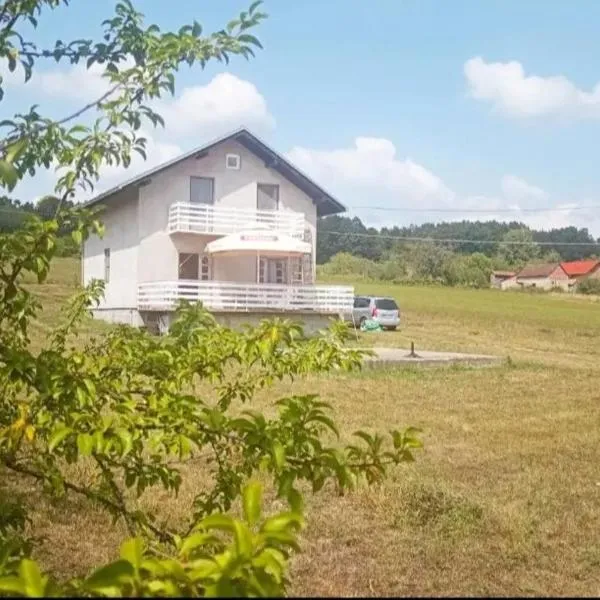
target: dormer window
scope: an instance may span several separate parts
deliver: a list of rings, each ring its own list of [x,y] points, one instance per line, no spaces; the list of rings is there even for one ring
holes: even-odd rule
[[[236,154],[226,154],[226,168],[232,170],[240,170],[241,166],[241,159],[240,155]]]

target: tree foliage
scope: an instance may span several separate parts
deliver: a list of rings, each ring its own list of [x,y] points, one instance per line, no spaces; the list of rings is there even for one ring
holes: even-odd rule
[[[429,223],[399,227],[367,228],[357,216],[352,218],[335,215],[318,220],[317,262],[322,265],[339,253],[348,253],[377,262],[385,261],[391,254],[400,254],[399,247],[420,243],[416,238],[430,240],[425,244],[440,246],[457,254],[484,254],[507,267],[519,266],[523,262],[531,259],[550,260],[558,255],[561,262],[584,258],[598,250],[590,245],[597,241],[589,234],[588,230],[569,227],[544,231],[535,231],[518,222],[502,223],[497,221],[475,222],[470,221]],[[528,245],[522,247],[505,243],[513,241],[525,241]],[[443,244],[434,240],[460,240],[455,242]],[[540,247],[537,243],[546,244]],[[424,249],[425,242],[420,247]]]
[[[272,417],[251,409],[254,395],[280,381],[315,373],[358,368],[365,353],[345,347],[346,327],[338,324],[314,338],[306,338],[300,326],[285,320],[266,321],[240,332],[222,327],[199,305],[181,304],[168,336],[155,337],[142,330],[121,326],[83,342],[79,335],[81,323],[103,294],[103,283],[95,281],[75,295],[41,350],[32,352],[29,336],[43,305],[23,282],[28,273],[43,283],[65,233],[78,246],[92,234],[103,234],[97,214],[69,207],[77,188],[91,189],[104,165],[129,165],[133,151],[145,156],[145,141],[140,133],[143,123],[162,125],[162,118],[150,107],[153,101],[174,90],[175,74],[182,64],[203,66],[212,59],[227,61],[231,55],[251,56],[261,43],[249,32],[266,17],[256,2],[223,29],[206,35],[196,21],[174,32],[163,32],[155,25],[148,26],[129,0],[118,1],[113,18],[105,20],[102,40],[57,41],[53,47],[39,47],[26,36],[49,11],[69,5],[67,0],[7,0],[0,4],[0,56],[27,81],[42,60],[102,66],[108,89],[97,100],[57,120],[43,116],[37,106],[0,123],[0,182],[8,194],[22,178],[54,165],[60,176],[52,196],[43,199],[38,210],[5,196],[3,206],[24,211],[28,217],[0,235],[0,475],[35,483],[55,502],[73,495],[107,511],[129,531],[118,559],[83,577],[60,581],[31,558],[40,540],[29,535],[27,506],[11,498],[0,498],[0,595],[41,596],[277,596],[285,592],[288,559],[298,548],[297,534],[303,524],[303,489],[308,485],[314,493],[332,485],[339,493],[382,480],[389,467],[413,459],[413,451],[421,446],[416,429],[393,430],[387,435],[357,431],[354,444],[340,445],[331,407],[315,395],[274,397]],[[193,496],[185,523],[162,520],[144,507],[143,497],[160,489],[176,496],[191,465],[207,472],[206,484]],[[282,512],[263,515],[262,489],[257,480],[267,481],[275,496],[289,507]],[[236,502],[241,502],[243,517],[233,517]]]
[[[48,337],[46,346],[36,355],[29,348],[29,330],[40,309],[39,301],[20,283],[25,272],[33,273],[43,282],[56,248],[57,222],[36,219],[22,231],[2,237],[0,247],[0,423],[0,464],[4,470],[38,483],[53,498],[76,494],[103,508],[125,524],[132,538],[123,545],[120,559],[83,579],[60,586],[28,558],[26,539],[16,543],[24,522],[18,513],[0,533],[0,591],[26,595],[45,594],[148,595],[272,595],[284,591],[286,565],[291,551],[297,548],[296,533],[302,522],[301,482],[309,483],[315,493],[330,482],[340,492],[381,480],[389,466],[413,459],[412,450],[421,446],[414,429],[391,431],[387,445],[382,435],[356,432],[357,442],[341,448],[335,441],[338,432],[331,415],[331,407],[314,395],[282,397],[273,402],[278,414],[270,419],[246,407],[258,391],[269,388],[274,382],[307,374],[358,368],[364,353],[344,347],[347,328],[338,322],[319,337],[304,338],[301,327],[283,320],[266,321],[241,333],[221,326],[198,305],[181,305],[169,334],[160,338],[127,326],[118,327],[80,346],[75,344],[80,323],[102,294],[103,284],[95,281],[79,293],[67,308],[63,320]],[[176,495],[182,482],[184,466],[198,462],[210,469],[210,482],[191,502],[188,522],[178,527],[158,521],[155,515],[141,509],[140,498],[159,486]],[[290,504],[289,511],[260,522],[260,492],[253,479],[260,474],[269,476],[277,496]],[[77,210],[64,214],[75,236],[84,238],[102,226]],[[245,511],[244,522],[226,515],[241,495]],[[85,463],[87,476],[73,479],[69,465]]]

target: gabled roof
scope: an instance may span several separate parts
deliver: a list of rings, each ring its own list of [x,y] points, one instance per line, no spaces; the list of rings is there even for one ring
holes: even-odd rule
[[[522,270],[517,273],[517,278],[540,278],[547,277],[552,274],[555,270],[561,266],[559,263],[553,263],[551,264],[539,264],[529,265],[525,266]]]
[[[108,198],[127,188],[141,183],[155,175],[191,157],[203,154],[222,143],[231,140],[236,141],[264,161],[267,166],[275,170],[308,195],[316,204],[318,216],[325,216],[338,213],[345,212],[347,208],[315,182],[279,154],[270,148],[260,139],[244,128],[235,131],[194,149],[174,159],[138,175],[87,201],[86,206],[90,206]]]
[[[500,278],[510,278],[514,277],[517,273],[510,271],[493,271],[493,276]]]
[[[587,259],[585,260],[574,261],[566,262],[562,262],[561,265],[564,270],[570,277],[577,276],[585,275],[595,270],[600,264],[600,260],[594,259]]]

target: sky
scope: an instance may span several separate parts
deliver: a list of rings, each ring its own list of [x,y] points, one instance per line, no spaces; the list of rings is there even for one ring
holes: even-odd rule
[[[178,75],[175,98],[164,98],[159,109],[166,119],[165,129],[150,130],[149,162],[136,161],[128,173],[116,168],[105,169],[97,190],[107,189],[134,174],[244,125],[310,175],[348,207],[348,214],[375,226],[467,218],[519,220],[539,229],[575,225],[600,236],[600,186],[597,145],[600,122],[600,41],[600,1],[532,0],[451,0],[266,0],[263,8],[270,16],[255,32],[265,47],[251,62],[235,56],[229,66],[210,64],[205,70],[184,68]],[[25,86],[19,76],[7,76],[2,119],[36,102],[49,116],[60,117],[99,95],[106,86],[99,72],[48,61]],[[134,4],[146,15],[147,22],[171,30],[197,19],[207,32],[217,29],[250,5],[250,0],[135,0]],[[70,7],[43,18],[35,37],[41,44],[100,35],[102,20],[112,14],[113,0],[72,0]],[[21,184],[15,194],[24,201],[52,192],[53,174],[44,172]]]

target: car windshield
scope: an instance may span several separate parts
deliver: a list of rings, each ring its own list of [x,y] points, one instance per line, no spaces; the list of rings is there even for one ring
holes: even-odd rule
[[[377,308],[383,310],[398,310],[398,306],[393,299],[385,298],[378,298],[375,303]]]

